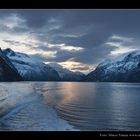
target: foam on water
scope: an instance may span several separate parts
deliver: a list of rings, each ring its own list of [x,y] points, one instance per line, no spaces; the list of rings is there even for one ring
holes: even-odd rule
[[[140,87],[140,83],[96,83],[88,82],[90,83],[66,82],[21,82],[19,83],[0,83],[0,91],[2,91],[0,96],[2,100],[0,100],[0,130],[47,130],[70,130],[68,131],[75,130],[140,130],[140,112],[139,108],[140,104],[140,93],[139,95]]]
[[[76,130],[64,120],[61,119],[57,114],[55,110],[51,107],[47,105],[42,102],[42,98],[37,92],[36,94],[35,88],[37,88],[35,83],[9,83],[11,84],[6,83],[2,83],[1,85],[0,83],[0,87],[3,86],[6,88],[9,95],[5,101],[5,105],[3,107],[1,104],[1,108],[5,108],[5,112],[1,112],[0,125],[0,130],[16,130],[20,131],[35,130],[42,130],[46,131],[62,130],[60,131],[67,130]],[[4,107],[7,106],[6,108]]]

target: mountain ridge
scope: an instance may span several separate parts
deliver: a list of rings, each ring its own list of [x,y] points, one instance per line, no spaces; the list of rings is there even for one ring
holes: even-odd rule
[[[42,62],[37,62],[31,58],[31,57],[26,54],[18,52],[16,52],[9,48],[2,50],[0,48],[0,61],[1,65],[0,70],[0,81],[16,80],[33,81],[83,81],[104,82],[140,82],[140,51],[134,51],[129,53],[118,59],[112,59],[99,63],[99,65],[92,71],[89,74],[85,75],[83,73],[79,72],[74,72],[67,69],[57,63],[52,63],[46,64]],[[13,76],[10,80],[10,77],[12,74],[15,76],[15,80]]]
[[[119,60],[113,61],[103,62],[98,65],[95,70],[91,72],[87,75],[86,76],[82,81],[86,81],[103,82],[140,82],[140,51],[134,51],[129,53],[123,58]]]
[[[31,57],[26,54],[18,52],[16,52],[9,48],[5,49],[4,48],[3,52],[11,61],[12,63],[15,67],[19,73],[23,78],[26,81],[80,81],[85,75],[79,72],[74,72],[62,67],[62,66],[56,63],[44,64],[46,63],[37,62],[31,58]],[[48,74],[48,78],[47,76]]]
[[[4,81],[2,82],[7,81],[19,81],[23,80],[21,76],[19,74],[17,70],[6,55],[5,55],[1,49],[0,47],[0,81]]]
[[[61,79],[60,78],[57,72],[58,71],[56,71],[50,67],[50,66],[43,63],[35,62],[36,61],[31,58],[31,57],[26,54],[18,52],[14,52],[13,50],[8,48],[9,49],[4,49],[3,51],[6,56],[10,59],[12,63],[15,67],[19,73],[23,78],[26,81],[55,81],[53,80],[57,81]]]
[[[82,73],[78,71],[76,72],[74,72],[62,67],[62,66],[56,63],[49,63],[49,65],[55,69],[58,73],[62,81],[80,81],[82,79],[84,78],[82,77],[86,76]]]

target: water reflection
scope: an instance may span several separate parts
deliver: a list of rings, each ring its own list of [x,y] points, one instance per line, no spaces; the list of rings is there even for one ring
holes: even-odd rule
[[[10,116],[4,123],[0,123],[0,128],[4,128],[8,130],[18,129],[18,127],[23,128],[28,126],[30,130],[33,129],[41,129],[45,130],[49,128],[46,123],[49,119],[51,120],[52,116],[49,116],[46,109],[50,106],[55,108],[59,116],[68,122],[77,129],[84,130],[140,130],[140,112],[139,108],[140,104],[140,84],[136,83],[97,83],[59,82],[31,82],[27,83],[16,84],[18,88],[14,89],[13,90],[14,82],[10,89],[10,84],[8,85],[9,91],[4,90],[2,93],[6,92],[6,94],[0,94],[1,99],[0,108],[0,113],[8,109],[9,110],[13,108],[14,111],[21,110],[17,115]],[[50,127],[54,125],[53,121],[49,122]],[[58,119],[55,119],[55,124],[57,123]],[[13,107],[16,107],[15,110]]]
[[[45,102],[49,101],[50,105],[53,104],[56,109],[57,109],[58,113],[63,119],[67,120],[71,124],[75,126],[79,129],[86,130],[122,130],[129,129],[131,130],[139,128],[140,130],[140,120],[139,122],[140,112],[139,108],[140,102],[139,103],[140,96],[139,91],[140,87],[139,84],[132,84],[110,83],[73,83],[69,82],[63,83],[63,82],[56,85],[55,84],[57,90],[53,90],[47,91],[47,94],[44,93],[45,97]],[[42,88],[48,88],[44,84],[45,87]]]

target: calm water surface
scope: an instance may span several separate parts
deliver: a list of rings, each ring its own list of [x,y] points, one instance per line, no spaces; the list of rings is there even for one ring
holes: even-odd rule
[[[136,83],[102,83],[68,82],[23,82],[18,83],[12,83],[11,87],[8,86],[9,83],[2,83],[0,87],[1,90],[0,95],[0,107],[1,111],[0,130],[4,129],[9,128],[8,124],[13,124],[10,128],[22,129],[25,125],[21,125],[21,121],[24,124],[31,122],[36,122],[28,126],[28,130],[33,130],[34,128],[37,130],[42,130],[43,127],[45,131],[49,129],[45,125],[45,114],[46,110],[45,110],[48,106],[54,108],[60,118],[66,121],[76,129],[83,130],[140,130],[140,84]],[[12,87],[19,87],[20,92],[22,89],[22,93],[14,92],[16,93],[11,95],[11,93],[6,91]],[[25,88],[30,85],[34,92],[28,91],[30,90]],[[8,113],[11,112],[9,116],[5,119]],[[24,85],[21,90],[21,85]],[[28,118],[32,119],[29,122]],[[53,123],[49,124],[53,126]]]

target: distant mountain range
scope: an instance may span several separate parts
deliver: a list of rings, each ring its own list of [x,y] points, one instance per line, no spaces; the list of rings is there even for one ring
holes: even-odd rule
[[[73,72],[69,70],[62,67],[62,66],[55,63],[47,64],[39,62],[37,62],[29,56],[26,54],[18,52],[14,52],[12,49],[8,48],[7,49],[1,50],[2,58],[7,58],[6,62],[10,63],[6,65],[11,66],[15,71],[16,74],[20,76],[20,80],[29,81],[80,81],[85,75],[79,72]],[[10,73],[5,76],[8,77],[9,77]],[[14,78],[15,77],[12,73],[11,76],[12,74]],[[6,79],[3,81],[7,81]],[[2,75],[4,74],[2,73],[1,73]]]
[[[74,72],[62,67],[62,66],[56,63],[49,63],[49,65],[57,71],[60,77],[61,81],[78,81],[82,80],[85,76],[83,73],[79,72]]]
[[[140,82],[140,51],[135,51],[125,55],[125,56],[118,59],[111,60],[103,62],[98,65],[95,70],[91,72],[86,76],[85,77],[82,81],[87,81],[104,82]]]
[[[1,49],[0,50],[0,81],[16,81],[23,80],[21,76],[20,75],[17,70],[11,62],[9,58],[5,55]]]
[[[114,59],[105,61],[101,63],[97,66],[95,70],[86,75],[80,72],[74,72],[62,67],[62,66],[56,63],[51,63],[47,64],[39,62],[37,62],[29,56],[26,54],[18,52],[14,52],[14,51],[8,48],[8,49],[0,50],[0,81],[81,81],[108,82],[140,82],[140,51],[138,51],[132,52],[118,59]]]
[[[56,71],[48,65],[45,65],[47,64],[37,62],[27,55],[23,53],[15,52],[12,50],[8,48],[8,49],[3,50],[3,53],[9,58],[11,62],[17,70],[18,72],[25,81],[56,81],[60,80],[60,78],[57,72],[58,71]]]

